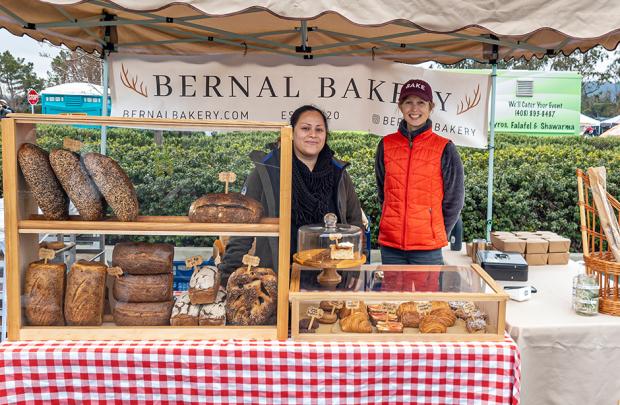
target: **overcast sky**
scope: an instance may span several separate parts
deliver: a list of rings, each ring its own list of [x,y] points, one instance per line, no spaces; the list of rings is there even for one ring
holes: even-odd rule
[[[47,78],[47,71],[51,71],[51,60],[60,52],[60,48],[47,43],[38,42],[26,36],[20,37],[13,35],[4,29],[0,29],[0,52],[8,51],[16,58],[24,58],[26,62],[32,62],[34,65],[34,69],[39,77]],[[41,57],[40,53],[47,53],[51,57]]]

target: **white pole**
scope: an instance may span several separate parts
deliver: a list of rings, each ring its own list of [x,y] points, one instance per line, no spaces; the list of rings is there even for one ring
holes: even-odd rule
[[[488,171],[488,182],[487,205],[486,234],[486,240],[490,242],[490,235],[492,227],[493,194],[494,163],[494,150],[495,146],[494,142],[495,130],[495,120],[496,98],[496,89],[497,67],[496,63],[492,63],[492,71],[491,106],[490,129],[490,133],[488,147],[489,154]]]
[[[102,109],[102,116],[106,117],[108,114],[108,90],[109,76],[108,53],[103,49],[103,60],[102,83],[103,92]],[[101,126],[101,146],[100,148],[101,154],[106,155],[107,143],[107,126]]]
[[[31,114],[34,114],[34,106],[35,105],[31,104]]]

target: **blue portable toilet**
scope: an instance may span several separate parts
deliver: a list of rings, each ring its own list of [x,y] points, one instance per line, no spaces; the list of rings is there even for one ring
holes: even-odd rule
[[[102,86],[89,83],[78,82],[62,84],[45,89],[41,92],[42,114],[68,114],[102,116]],[[108,98],[108,115],[110,115],[111,107],[111,99]]]

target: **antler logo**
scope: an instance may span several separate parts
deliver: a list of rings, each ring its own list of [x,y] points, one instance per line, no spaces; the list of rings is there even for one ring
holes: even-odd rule
[[[148,88],[144,85],[142,80],[139,85],[139,91],[137,87],[138,75],[134,78],[130,79],[129,76],[129,71],[124,66],[124,64],[122,64],[121,80],[124,86],[136,92],[144,97],[148,97]]]
[[[466,94],[464,103],[462,99],[457,109],[457,115],[462,114],[478,105],[481,99],[480,88],[479,84],[475,90],[474,89],[474,94],[472,100]]]

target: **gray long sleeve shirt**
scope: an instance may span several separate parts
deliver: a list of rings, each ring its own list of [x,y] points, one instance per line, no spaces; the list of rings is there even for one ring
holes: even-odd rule
[[[442,211],[447,235],[449,235],[457,221],[464,204],[464,172],[463,165],[455,145],[450,141],[446,145],[442,154],[441,161],[441,165],[444,195],[442,203]],[[375,163],[375,170],[379,201],[382,208],[383,207],[384,197],[384,184],[385,176],[384,153],[383,138],[379,143],[377,149]],[[432,127],[432,123],[430,118],[422,128],[409,132],[406,123],[403,119],[399,127],[399,132],[404,136],[408,138],[411,143],[416,136]]]

